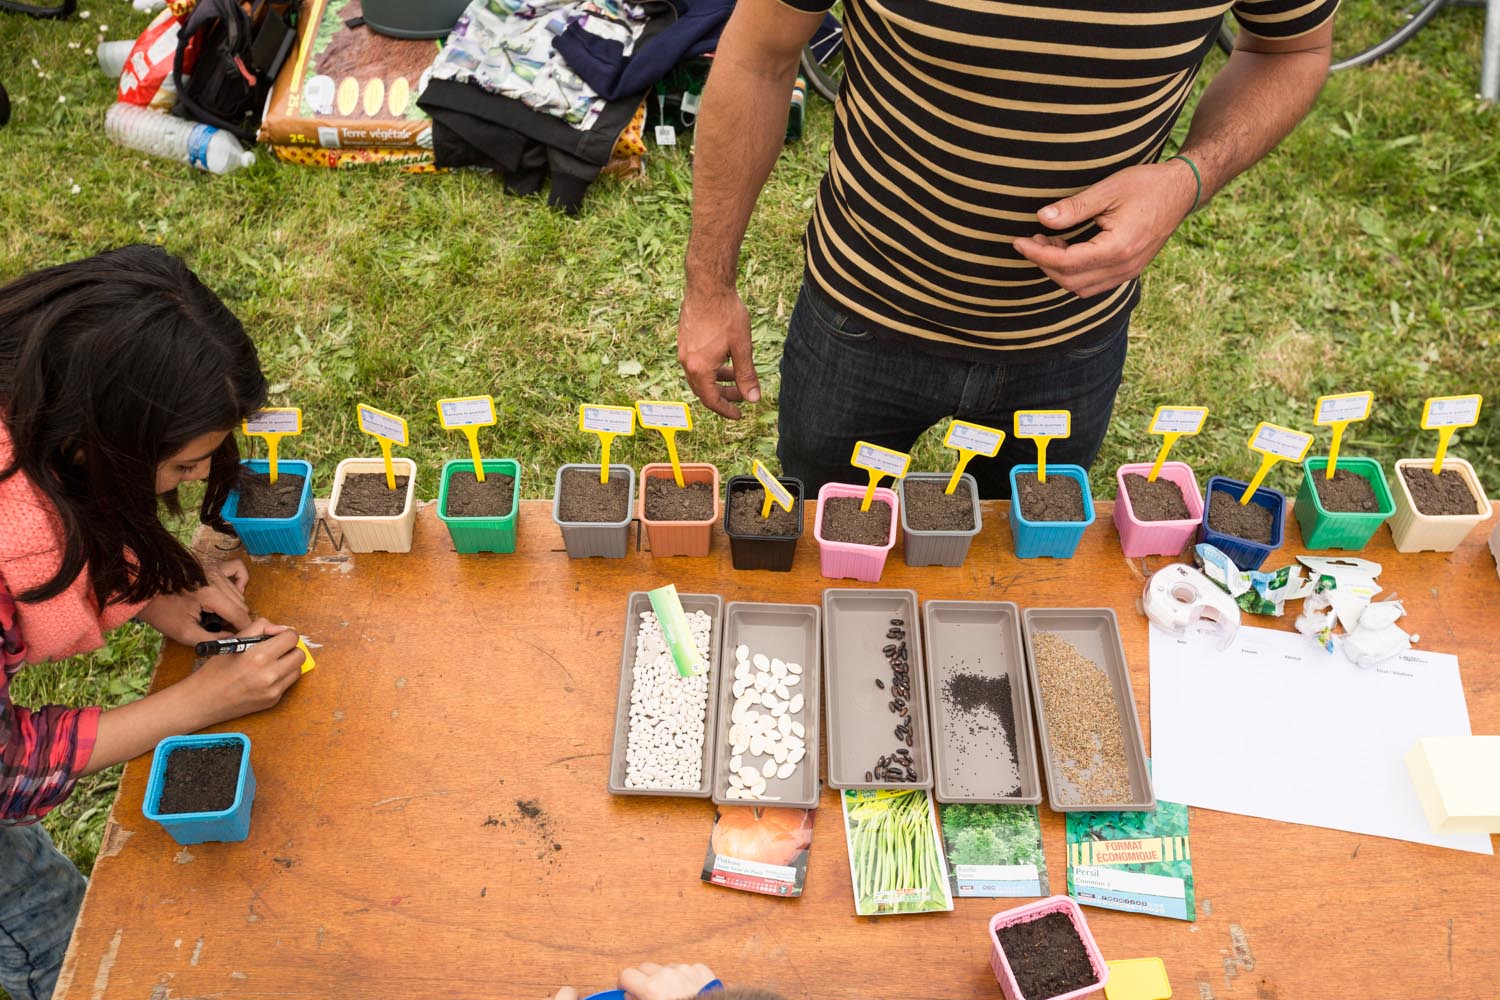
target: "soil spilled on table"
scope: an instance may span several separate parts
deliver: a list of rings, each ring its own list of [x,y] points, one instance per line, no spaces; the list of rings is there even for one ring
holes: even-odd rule
[[[974,528],[973,496],[968,482],[961,480],[952,494],[945,493],[946,483],[932,480],[912,479],[904,482],[903,487],[907,526],[914,530],[931,531],[968,531]]]
[[[334,511],[334,516],[396,516],[401,514],[405,507],[408,476],[395,476],[396,488],[390,490],[384,473],[354,473],[345,476],[340,492],[338,507]]]
[[[302,475],[279,471],[275,485],[270,482],[269,474],[242,469],[238,485],[239,493],[236,516],[252,518],[289,518],[297,513],[305,480]]]
[[[514,477],[487,471],[485,481],[480,483],[473,471],[457,471],[449,479],[446,508],[444,512],[448,517],[505,517],[511,513],[514,497]]]
[[[1016,477],[1016,486],[1022,517],[1031,523],[1085,521],[1087,514],[1079,481],[1071,476],[1052,474],[1045,483],[1039,481],[1035,473],[1019,473]]]
[[[1181,488],[1175,482],[1161,477],[1153,481],[1138,473],[1127,473],[1124,480],[1131,512],[1138,521],[1149,522],[1187,520],[1191,517]]]
[[[822,536],[825,540],[882,547],[890,541],[892,511],[889,502],[879,499],[873,500],[867,512],[860,510],[862,499],[858,497],[833,497],[826,500],[823,505]]]

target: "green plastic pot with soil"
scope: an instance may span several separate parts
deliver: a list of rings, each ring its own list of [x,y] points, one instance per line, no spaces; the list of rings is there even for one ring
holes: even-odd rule
[[[1037,465],[1015,465],[1010,472],[1011,493],[1010,520],[1016,554],[1019,558],[1055,557],[1071,559],[1089,524],[1094,523],[1095,513],[1086,471],[1078,465],[1047,465],[1044,480]]]
[[[1302,532],[1305,547],[1312,550],[1359,550],[1365,546],[1384,522],[1395,513],[1395,507],[1385,475],[1378,461],[1370,458],[1339,457],[1332,478],[1327,475],[1328,457],[1312,457],[1304,460],[1302,482],[1294,503],[1294,513]]]
[[[1491,505],[1472,465],[1465,460],[1448,457],[1444,460],[1441,472],[1433,473],[1433,459],[1403,459],[1396,463],[1392,494],[1395,510],[1390,522],[1393,541],[1399,552],[1452,551],[1464,541],[1472,529],[1490,517]]]
[[[644,466],[641,473],[638,513],[653,555],[659,557],[708,555],[711,547],[713,527],[719,518],[719,470],[713,464],[693,463],[680,464],[683,485],[677,485],[672,464],[658,463]]]
[[[248,552],[253,555],[305,555],[309,550],[316,523],[316,508],[312,488],[312,464],[306,461],[278,459],[276,483],[270,481],[270,461],[261,459],[242,460],[240,480],[225,502],[222,513],[233,528]]]
[[[443,466],[437,514],[448,528],[456,551],[463,554],[484,553],[513,553],[516,547],[521,477],[519,461],[507,458],[490,458],[480,460],[486,478],[478,480],[472,460],[450,460]]]
[[[558,469],[554,491],[553,518],[562,534],[569,558],[623,558],[628,550],[629,527],[632,519],[635,484],[634,470],[628,465],[610,464],[607,479],[601,481],[599,464],[566,464]]]
[[[766,570],[782,572],[790,571],[794,562],[796,547],[804,529],[803,488],[801,481],[792,477],[777,477],[793,498],[792,509],[786,510],[773,501],[765,517],[761,517],[765,502],[765,489],[753,476],[731,476],[727,485],[724,509],[724,528],[729,540],[732,564],[736,570]]]
[[[977,482],[967,473],[960,475],[952,493],[945,492],[952,475],[939,473],[912,473],[898,481],[897,489],[899,498],[905,563],[910,566],[938,565],[956,567],[964,563],[974,537],[982,528]]]
[[[394,490],[387,477],[385,461],[380,458],[348,458],[340,462],[336,469],[332,494],[328,508],[329,516],[342,530],[345,545],[354,553],[383,552],[405,553],[410,551],[416,516],[415,490],[416,464],[409,458],[393,458]]]

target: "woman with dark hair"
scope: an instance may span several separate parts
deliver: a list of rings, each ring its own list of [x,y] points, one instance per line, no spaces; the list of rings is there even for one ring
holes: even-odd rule
[[[0,713],[0,985],[18,1000],[50,997],[82,896],[83,879],[34,821],[66,798],[78,778],[137,756],[164,738],[272,707],[301,673],[296,631],[250,618],[242,593],[249,575],[241,562],[204,565],[158,520],[159,507],[181,514],[176,488],[184,481],[207,480],[200,521],[227,530],[219,513],[240,469],[233,429],[265,402],[266,387],[255,349],[236,317],[181,261],[157,247],[131,246],[28,274],[0,288]],[[116,709],[48,707],[29,711],[11,704],[8,683],[23,664],[73,655],[103,646],[104,633],[134,616],[183,644],[214,638],[208,613],[247,635],[272,635],[244,654],[215,657],[183,682]]]

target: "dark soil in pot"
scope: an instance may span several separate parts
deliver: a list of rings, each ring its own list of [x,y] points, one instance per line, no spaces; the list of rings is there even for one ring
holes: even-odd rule
[[[473,471],[457,471],[449,478],[445,514],[450,517],[504,517],[510,514],[513,508],[514,478],[508,475],[489,472],[481,484]]]
[[[1254,503],[1240,504],[1235,496],[1227,492],[1214,489],[1209,499],[1208,526],[1217,532],[1260,544],[1270,545],[1273,535],[1273,512]]]
[[[1153,481],[1138,473],[1128,473],[1123,477],[1132,515],[1139,521],[1146,522],[1187,520],[1191,517],[1181,487],[1166,478],[1159,478]]]
[[[644,481],[645,499],[645,518],[651,521],[706,521],[714,518],[714,496],[711,484],[703,482],[690,482],[679,488],[673,478],[650,478]]]
[[[1428,467],[1404,466],[1400,470],[1416,508],[1421,514],[1432,516],[1459,515],[1472,515],[1479,512],[1478,505],[1465,477],[1456,469],[1446,469],[1434,476]]]
[[[598,471],[583,469],[569,469],[564,471],[559,494],[558,516],[565,523],[617,523],[627,520],[630,514],[630,479],[622,472],[612,472],[607,483],[600,483]]]
[[[1333,479],[1329,479],[1324,471],[1313,470],[1312,475],[1319,502],[1325,511],[1349,513],[1376,513],[1379,509],[1379,504],[1373,487],[1365,477],[1344,469],[1336,469]]]
[[[243,747],[235,742],[220,745],[201,747],[183,747],[173,750],[167,759],[157,811],[162,814],[173,814],[223,811],[233,805],[237,790]]]
[[[912,530],[933,531],[968,531],[974,528],[973,500],[969,484],[962,479],[952,494],[945,494],[946,483],[928,480],[912,479],[903,484],[906,523]]]
[[[1087,950],[1068,915],[1062,912],[1053,912],[1036,919],[1000,928],[996,933],[1021,993],[1028,1000],[1046,1000],[1095,984],[1098,978],[1091,964]]]
[[[824,540],[883,547],[889,542],[891,531],[892,509],[887,501],[875,498],[866,512],[861,510],[862,499],[857,497],[831,497],[824,501],[821,533]]]
[[[294,516],[299,509],[304,480],[303,475],[280,472],[277,481],[272,485],[268,473],[243,470],[238,484],[239,496],[236,516],[250,518],[286,518]]]
[[[802,528],[799,505],[795,503],[790,511],[784,510],[773,501],[769,516],[761,519],[760,514],[764,499],[764,489],[757,486],[734,488],[729,495],[726,528],[736,534],[787,538],[797,535]]]
[[[1056,522],[1083,521],[1087,519],[1081,484],[1074,477],[1053,473],[1044,484],[1034,473],[1019,473],[1016,478],[1017,498],[1023,519],[1032,522]]]
[[[333,512],[336,517],[371,516],[399,516],[405,507],[408,476],[395,476],[396,489],[388,488],[385,473],[354,473],[345,476],[341,487],[338,508]]]

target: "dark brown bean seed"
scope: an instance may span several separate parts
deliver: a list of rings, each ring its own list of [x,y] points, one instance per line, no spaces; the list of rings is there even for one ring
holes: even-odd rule
[[[913,740],[912,735],[908,734],[905,739],[906,745],[909,747],[913,745]]]
[[[895,654],[897,648],[895,644],[887,644],[882,651],[887,657]]]
[[[909,714],[909,709],[903,706],[898,713],[902,716],[906,718]]]

